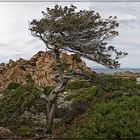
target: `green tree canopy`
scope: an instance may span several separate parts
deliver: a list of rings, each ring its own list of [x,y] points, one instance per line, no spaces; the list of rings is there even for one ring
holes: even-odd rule
[[[68,8],[67,6],[63,7],[56,5],[53,9],[47,8],[45,12],[42,11],[43,16],[41,19],[37,20],[35,19],[30,22],[30,28],[29,28],[33,36],[38,37],[45,43],[47,48],[51,50],[55,49],[56,48],[60,50],[64,50],[70,52],[76,53],[83,57],[96,62],[110,68],[116,68],[120,66],[118,59],[123,57],[123,56],[127,55],[127,53],[119,51],[117,51],[114,47],[107,44],[109,40],[110,40],[116,36],[118,36],[118,31],[114,30],[119,26],[119,24],[116,20],[117,18],[115,15],[114,17],[110,16],[109,18],[105,19],[101,18],[100,14],[94,11],[90,11],[84,10],[76,11],[77,7],[76,7],[72,5]]]

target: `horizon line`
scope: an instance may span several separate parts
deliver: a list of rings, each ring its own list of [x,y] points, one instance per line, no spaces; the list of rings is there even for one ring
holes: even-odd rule
[[[140,66],[139,68],[133,67],[135,68],[131,67],[125,67],[121,68],[114,68],[111,70],[122,69],[140,69]],[[91,67],[94,69],[98,68],[99,69],[110,69],[112,68],[100,67]]]

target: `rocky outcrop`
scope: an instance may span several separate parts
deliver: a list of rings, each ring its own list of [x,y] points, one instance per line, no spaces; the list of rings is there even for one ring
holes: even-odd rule
[[[50,77],[54,72],[55,71],[57,71],[53,54],[46,52],[41,51],[36,54],[29,60],[25,60],[21,58],[18,60],[17,61],[9,60],[9,63],[5,64],[4,63],[0,64],[0,91],[4,90],[9,84],[10,83],[14,82],[17,83],[25,84],[28,80],[33,80],[35,83],[36,84],[40,86],[52,85],[54,84]],[[73,68],[77,70],[83,69],[87,71],[91,71],[90,68],[86,67],[86,65],[84,61],[79,61],[73,60],[73,58],[72,56],[65,53],[62,53],[61,58],[64,65],[66,69],[64,70],[69,70]]]
[[[131,78],[129,77],[133,78],[140,77],[140,72],[133,72],[128,71],[124,72],[116,72],[111,75],[113,75],[118,77],[122,77]]]

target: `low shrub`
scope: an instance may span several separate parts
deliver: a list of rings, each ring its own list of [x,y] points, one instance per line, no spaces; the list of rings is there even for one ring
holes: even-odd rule
[[[76,80],[71,82],[67,85],[66,90],[72,90],[84,88],[88,88],[93,86],[94,85],[89,82],[90,81],[83,80]]]
[[[7,89],[11,90],[14,89],[18,88],[21,84],[12,82],[13,83],[9,83],[7,87]]]
[[[22,125],[24,126],[19,126],[19,127],[16,131],[17,136],[24,137],[28,136],[33,137],[35,136],[36,131],[36,127],[34,126],[35,127],[32,126],[28,127],[30,126]]]
[[[18,130],[18,127],[24,125],[22,124],[29,126],[33,125],[35,120],[33,116],[37,113],[47,112],[46,111],[46,104],[40,98],[40,91],[35,85],[31,83],[27,83],[26,85],[22,85],[18,87],[14,90],[10,90],[8,89],[4,91],[3,96],[4,96],[2,100],[0,102],[0,125],[6,127],[10,128],[11,130],[16,131],[17,128]],[[26,112],[28,113],[25,113]]]
[[[65,100],[72,100],[76,102],[77,101],[84,102],[88,102],[93,100],[101,96],[101,94],[102,96],[104,92],[101,88],[93,86],[89,88],[83,88],[72,91],[74,92],[68,96],[66,96]]]
[[[104,81],[102,82],[104,87],[106,91],[107,92],[111,92],[120,91],[126,93],[128,93],[132,95],[140,95],[140,84],[136,84],[136,79],[134,78],[125,78],[117,77],[107,74],[109,75],[105,74],[100,74],[99,77],[100,81]]]
[[[120,90],[115,90],[117,91],[113,91],[112,94],[112,99],[117,97],[121,97],[124,93],[124,92]]]
[[[65,138],[114,138],[118,139],[127,138],[140,138],[140,97],[138,96],[128,97],[124,97],[116,98],[110,102],[106,103],[100,104],[94,108],[89,109],[84,115],[82,118],[75,122],[73,122],[72,126],[68,131],[64,131],[63,136]]]

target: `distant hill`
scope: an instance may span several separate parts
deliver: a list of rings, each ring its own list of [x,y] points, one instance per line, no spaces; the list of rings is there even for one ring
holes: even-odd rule
[[[109,73],[122,72],[127,72],[127,71],[135,73],[140,72],[140,68],[119,68],[115,69],[103,68],[90,68],[93,70],[98,73],[104,73],[108,74]]]

